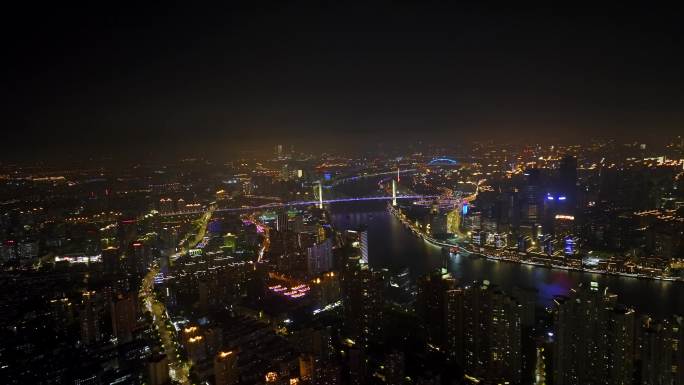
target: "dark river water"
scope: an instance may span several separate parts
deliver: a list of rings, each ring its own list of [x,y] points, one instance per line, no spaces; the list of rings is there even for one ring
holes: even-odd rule
[[[551,269],[508,262],[498,262],[475,256],[457,256],[449,258],[448,269],[462,284],[478,280],[488,280],[506,290],[518,286],[537,289],[539,305],[550,306],[553,296],[565,294],[572,288],[581,283],[598,282],[601,286],[618,295],[618,302],[636,308],[638,312],[660,317],[684,313],[684,283],[623,277]],[[335,203],[330,208],[333,224],[338,230],[355,229],[362,225],[368,225],[369,241],[369,264],[375,268],[386,268],[394,272],[408,266],[412,277],[417,277],[441,266],[443,258],[441,249],[427,243],[416,237],[385,209],[387,202],[379,201],[367,201],[365,202]]]

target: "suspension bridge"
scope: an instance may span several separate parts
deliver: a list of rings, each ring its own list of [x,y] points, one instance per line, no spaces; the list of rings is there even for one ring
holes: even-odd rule
[[[392,205],[396,206],[398,201],[407,199],[414,200],[424,200],[438,197],[437,195],[399,194],[397,180],[392,178],[392,196],[374,196],[352,197],[347,197],[328,199],[324,199],[323,194],[323,184],[320,182],[314,184],[314,196],[315,200],[308,200],[284,202],[271,202],[259,205],[234,207],[228,208],[216,208],[213,212],[239,212],[300,206],[310,206],[314,205],[322,209],[325,204],[352,202],[377,201],[392,201]],[[197,210],[189,210],[160,214],[164,216],[189,215],[206,213],[208,209],[199,209]]]
[[[417,200],[422,202],[439,197],[438,195],[399,194],[398,183],[402,174],[415,172],[419,169],[406,169],[400,170],[398,167],[396,170],[373,173],[368,173],[336,179],[331,185],[324,186],[322,181],[316,182],[313,186],[313,193],[315,200],[308,200],[284,202],[277,201],[259,205],[224,208],[216,208],[214,212],[241,212],[268,209],[274,209],[288,207],[317,205],[321,210],[325,204],[336,203],[391,200],[393,206],[397,206],[397,201],[408,199]],[[336,186],[345,183],[371,177],[383,176],[386,175],[392,175],[392,196],[386,196],[341,197],[332,199],[324,199],[323,194],[323,189]],[[205,213],[209,209],[202,209],[181,211],[161,214],[163,216],[188,215]],[[447,158],[436,158],[427,164],[434,165],[439,165],[443,164],[450,165],[459,164],[455,160]]]

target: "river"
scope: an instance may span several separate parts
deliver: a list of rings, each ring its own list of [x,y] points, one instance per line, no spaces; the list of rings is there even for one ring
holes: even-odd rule
[[[647,313],[659,318],[681,313],[684,308],[684,283],[596,274],[583,272],[560,270],[501,261],[495,261],[476,256],[456,256],[449,259],[448,270],[463,284],[478,280],[487,280],[508,291],[517,285],[538,290],[538,304],[549,307],[554,296],[566,294],[570,289],[582,283],[586,285],[592,281],[598,282],[601,287],[607,287],[610,292],[617,294],[619,303],[633,307],[640,313]],[[385,201],[367,201],[365,202],[335,203],[330,206],[333,225],[339,230],[355,229],[362,225],[368,226],[369,242],[369,264],[374,268],[386,268],[394,272],[407,266],[413,279],[441,266],[442,252],[440,248],[427,243],[421,239],[416,237],[388,212]],[[363,186],[355,186],[355,190]]]

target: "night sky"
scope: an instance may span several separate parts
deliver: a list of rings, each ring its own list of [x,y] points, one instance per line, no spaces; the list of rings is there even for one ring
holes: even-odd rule
[[[192,4],[170,6],[163,2],[125,7],[116,2],[100,2],[81,8],[60,2],[44,8],[38,3],[3,9],[3,124],[2,157],[34,157],[47,154],[182,154],[204,150],[229,154],[238,149],[268,149],[276,142],[296,144],[300,148],[340,148],[384,142],[409,143],[418,140],[447,143],[484,139],[549,142],[586,139],[591,136],[658,139],[684,133],[684,50],[682,9],[616,6],[601,8],[543,8],[510,2],[508,7],[401,1],[376,3],[294,2],[288,5],[254,2],[229,2],[221,8]]]

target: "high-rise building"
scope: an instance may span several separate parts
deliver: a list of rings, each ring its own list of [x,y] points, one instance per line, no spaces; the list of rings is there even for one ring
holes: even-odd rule
[[[228,233],[223,236],[223,244],[222,249],[232,253],[233,252],[235,251],[237,243],[237,238],[236,234]]]
[[[523,210],[522,218],[527,225],[533,225],[539,220],[541,208],[541,175],[540,170],[536,168],[525,170],[526,181],[525,182],[525,188]]]
[[[125,220],[120,220],[118,223],[118,232],[117,236],[120,243],[119,248],[123,250],[127,249],[128,245],[137,239],[138,234],[137,223],[137,219],[129,219]]]
[[[576,188],[578,176],[577,171],[577,160],[575,157],[568,155],[561,159],[559,167],[559,187],[560,195],[566,197],[565,202],[568,202],[563,206],[570,212],[565,212],[565,214],[573,214],[571,208],[574,207],[576,200]]]
[[[675,315],[672,330],[673,344],[671,345],[675,351],[674,354],[674,361],[676,369],[675,373],[673,373],[674,379],[676,385],[684,385],[684,317]],[[684,150],[684,145],[681,149]]]
[[[142,274],[146,273],[154,256],[158,256],[158,249],[152,246],[148,240],[138,240],[132,244],[132,252],[129,248],[129,259],[132,259],[130,265],[134,267],[133,271]]]
[[[128,342],[132,340],[134,330],[137,328],[136,305],[135,298],[131,293],[126,295],[119,295],[111,304],[112,331],[114,335],[119,343]]]
[[[173,199],[169,198],[161,198],[159,202],[159,211],[164,214],[168,213],[172,213],[174,210],[174,203]]]
[[[105,273],[110,274],[118,273],[120,270],[119,260],[120,256],[119,248],[115,247],[109,247],[102,250],[102,254],[103,269]]]
[[[438,212],[430,215],[430,232],[432,235],[445,234],[448,232],[447,226],[448,222],[447,214]]]
[[[341,372],[341,368],[339,364],[333,361],[328,362],[324,362],[314,367],[315,375],[313,383],[317,385],[339,385],[342,383]]]
[[[201,335],[197,335],[188,339],[185,345],[186,350],[188,354],[188,358],[195,364],[201,362],[207,358],[207,351],[206,342],[205,338]]]
[[[463,358],[465,374],[489,383],[520,383],[522,366],[521,351],[521,303],[485,281],[464,287],[462,322],[463,322]]]
[[[301,232],[305,231],[304,219],[302,214],[301,213],[297,213],[294,217],[292,225],[293,231],[297,233],[301,233]]]
[[[320,243],[317,243],[307,248],[307,268],[309,275],[315,276],[332,269],[333,267],[332,242],[332,238],[329,238]]]
[[[193,325],[189,325],[185,327],[182,330],[180,337],[183,346],[187,346],[188,342],[190,339],[201,335],[201,332],[198,326]]]
[[[554,319],[555,339],[553,349],[553,360],[554,384],[581,384],[592,383],[597,379],[603,379],[608,384],[618,384],[631,383],[634,369],[633,361],[634,353],[634,333],[635,323],[633,310],[616,308],[616,296],[599,287],[597,283],[592,282],[589,288],[583,287],[573,291],[566,297],[555,298]]]
[[[239,377],[239,370],[237,365],[238,357],[238,352],[234,351],[224,351],[217,354],[214,359],[214,369],[215,385],[233,385],[238,383]]]
[[[635,337],[635,311],[632,309],[616,308],[610,312],[608,319],[608,332],[606,336],[608,340],[607,346],[609,379],[611,384],[628,384],[632,382],[634,373],[634,357],[635,351],[634,347]]]
[[[322,223],[318,223],[316,226],[316,238],[317,242],[321,243],[322,242],[327,238],[328,238],[325,228],[320,224]]]
[[[369,260],[368,244],[369,240],[368,235],[368,230],[369,229],[366,228],[359,230],[359,244],[361,256],[361,260],[362,262],[367,264]]]
[[[347,230],[345,233],[346,242],[351,245],[358,250],[360,257],[361,263],[367,264],[369,260],[368,230],[365,226],[357,230]]]
[[[683,384],[681,370],[683,363],[680,343],[682,334],[678,321],[672,322],[668,320],[659,322],[647,319],[641,330],[639,341],[639,356],[641,363],[639,370],[639,375],[642,384]]]
[[[363,350],[357,347],[352,347],[354,348],[349,349],[348,355],[349,359],[349,385],[362,385],[366,383],[367,360],[366,355]]]
[[[447,223],[446,232],[452,234],[457,234],[460,228],[461,218],[462,213],[467,213],[468,208],[467,202],[461,206],[466,208],[464,209],[455,209],[448,212],[447,217]]]
[[[456,281],[444,268],[420,278],[417,283],[418,289],[418,294],[416,300],[416,313],[421,319],[427,333],[428,343],[440,348],[444,348],[446,344],[447,325],[447,313],[448,292],[455,288]]]
[[[385,377],[387,385],[401,385],[405,383],[405,378],[404,374],[405,370],[405,358],[403,353],[394,351],[386,355],[385,360],[384,369],[385,367]]]
[[[308,382],[312,380],[314,376],[315,360],[312,354],[301,354],[299,358],[299,378],[304,381]]]
[[[276,230],[280,232],[284,232],[287,231],[288,227],[288,214],[286,210],[282,210],[277,213],[276,222]]]
[[[4,262],[13,261],[18,259],[17,245],[17,241],[11,240],[5,240],[0,246],[0,260]]]
[[[50,300],[50,309],[55,325],[55,330],[59,332],[66,332],[71,325],[74,320],[74,307],[70,300],[66,297],[63,297]]]
[[[212,292],[211,283],[206,280],[201,280],[197,283],[198,293],[198,299],[199,309],[202,314],[206,314],[209,310],[210,303],[210,299],[212,296]]]
[[[39,248],[38,244],[35,240],[29,239],[24,239],[18,243],[17,248],[18,255],[21,260],[31,260],[37,257],[39,252]]]
[[[359,263],[359,259],[352,259],[348,263],[343,272],[342,280],[344,319],[349,336],[363,346],[369,339],[380,337],[383,314],[384,298],[384,280],[382,274],[371,270],[368,265]]]
[[[205,337],[208,354],[212,356],[218,353],[223,345],[223,330],[216,326],[212,326],[207,329],[204,334]]]
[[[86,292],[84,295],[84,302],[79,317],[81,336],[81,342],[86,345],[92,344],[100,341],[101,337],[100,327],[101,317],[95,301],[90,292]]]
[[[448,360],[457,363],[463,367],[464,351],[463,309],[464,303],[464,291],[460,288],[454,288],[447,291],[446,296],[446,322],[445,345],[445,350]]]
[[[512,296],[516,299],[521,306],[521,313],[522,341],[522,383],[534,383],[536,374],[537,355],[538,341],[536,337],[536,316],[535,311],[538,294],[538,290],[520,287],[514,287],[511,291]]]
[[[162,354],[153,356],[149,359],[147,364],[148,368],[148,380],[150,385],[165,385],[170,383],[168,359],[166,355]]]
[[[282,168],[281,166],[280,179],[285,181],[289,180],[292,172],[288,164],[283,164]]]
[[[341,294],[340,283],[340,279],[339,275],[332,271],[325,273],[320,277],[315,279],[314,293],[316,296],[317,305],[321,308],[327,305],[335,302],[339,300]]]

